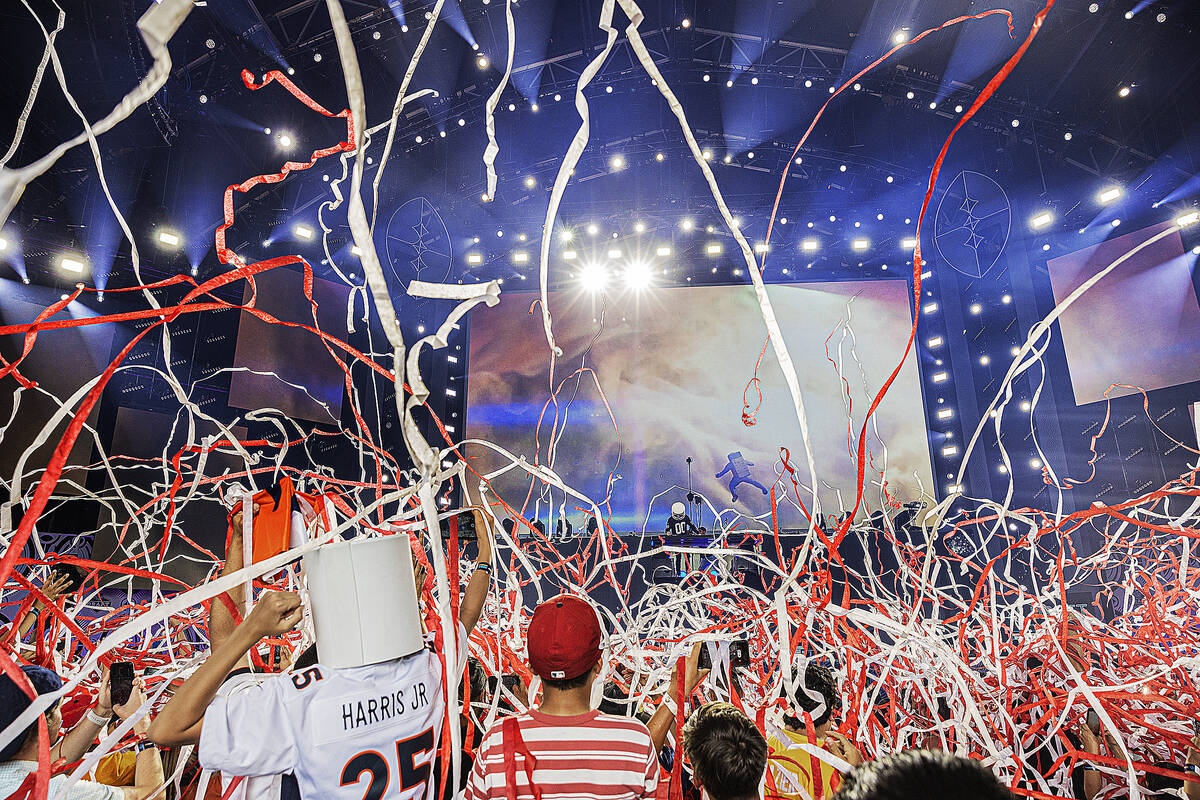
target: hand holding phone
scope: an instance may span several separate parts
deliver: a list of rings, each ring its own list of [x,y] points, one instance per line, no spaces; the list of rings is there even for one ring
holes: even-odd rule
[[[133,690],[134,678],[134,668],[132,662],[114,662],[109,669],[110,693],[110,699],[114,706],[126,704]]]

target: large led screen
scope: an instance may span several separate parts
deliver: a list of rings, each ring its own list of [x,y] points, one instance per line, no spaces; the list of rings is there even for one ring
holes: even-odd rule
[[[743,398],[767,334],[751,286],[654,288],[637,294],[611,290],[605,296],[568,290],[550,295],[556,341],[564,353],[555,366],[556,402],[551,402],[550,358],[534,293],[505,294],[497,306],[472,312],[469,349],[467,436],[495,442],[514,454],[545,464],[554,446],[553,467],[566,482],[601,503],[613,473],[609,522],[616,531],[662,531],[671,502],[684,499],[689,483],[716,506],[755,516],[770,513],[769,497],[762,491],[775,483],[781,446],[788,448],[800,480],[808,482],[802,434],[779,366],[769,346],[759,371],[763,401],[754,426],[743,425]],[[900,359],[912,321],[906,282],[884,281],[772,285],[769,293],[801,383],[824,512],[837,512],[853,503],[857,470],[850,451],[871,398]],[[868,428],[867,498],[879,501],[880,471],[885,471],[890,493],[903,502],[934,491],[916,359],[910,356]],[[532,516],[529,479],[514,469],[494,482],[503,499]],[[477,469],[501,467],[503,459],[472,446]],[[800,512],[783,507],[782,525],[799,527]],[[578,526],[583,514],[568,511]],[[729,488],[733,475],[746,479]]]

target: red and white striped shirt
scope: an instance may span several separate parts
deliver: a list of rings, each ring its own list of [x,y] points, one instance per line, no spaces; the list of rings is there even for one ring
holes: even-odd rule
[[[660,774],[656,750],[645,725],[636,719],[601,714],[598,710],[575,716],[553,716],[532,710],[517,717],[514,725],[512,718],[498,721],[485,737],[478,750],[466,792],[466,800],[528,800],[536,795],[530,784],[529,753],[535,760],[532,770],[533,781],[541,800],[639,800],[665,796],[670,776]]]

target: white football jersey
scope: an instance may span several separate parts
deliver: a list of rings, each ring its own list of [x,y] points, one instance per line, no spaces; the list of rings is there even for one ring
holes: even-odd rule
[[[262,776],[294,771],[302,797],[338,800],[417,800],[425,797],[439,743],[444,710],[440,661],[436,653],[428,649],[400,659],[361,667],[337,669],[318,665],[279,675],[229,697],[216,697],[205,713],[199,747],[200,766],[229,775]],[[459,666],[464,665],[467,652],[465,630],[459,625]]]

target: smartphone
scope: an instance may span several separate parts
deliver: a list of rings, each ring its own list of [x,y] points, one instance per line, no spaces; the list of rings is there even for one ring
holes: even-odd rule
[[[478,539],[475,524],[475,517],[473,511],[465,510],[442,518],[439,524],[443,538],[449,538],[453,525],[453,529],[459,541],[469,541]]]
[[[1086,717],[1086,724],[1093,734],[1099,734],[1101,727],[1101,723],[1098,715],[1095,709],[1089,708]]]
[[[62,594],[65,595],[72,593],[81,586],[86,576],[84,570],[78,566],[73,564],[64,564],[60,563],[53,566],[52,571],[64,576],[68,577],[69,581]]]
[[[730,667],[735,668],[750,665],[750,654],[749,641],[745,639],[731,640],[729,646]],[[711,657],[707,643],[700,649],[698,668],[702,670],[712,670]]]
[[[127,703],[133,690],[134,668],[131,662],[113,662],[109,670],[110,690],[110,698],[113,705],[123,705]]]

